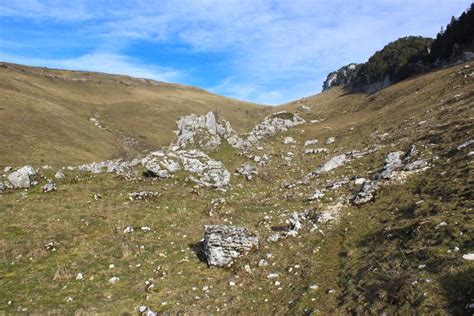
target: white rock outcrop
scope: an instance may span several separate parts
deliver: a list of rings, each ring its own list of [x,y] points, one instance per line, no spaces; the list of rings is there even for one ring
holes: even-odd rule
[[[213,112],[209,112],[205,115],[199,115],[193,114],[181,117],[177,122],[177,131],[175,131],[177,137],[172,145],[182,149],[187,148],[193,148],[197,147],[203,149],[214,149],[221,144],[224,139],[228,144],[236,148],[241,148],[243,143],[242,139],[236,133],[229,122],[224,119],[217,123],[215,115]]]
[[[14,188],[29,188],[32,184],[30,180],[30,176],[32,176],[36,174],[36,170],[31,166],[27,165],[9,174],[7,178],[8,180]]]
[[[243,145],[244,148],[248,149],[256,145],[263,139],[270,137],[274,135],[278,132],[283,132],[288,130],[289,128],[305,123],[304,119],[297,115],[289,112],[282,111],[271,115],[266,117],[261,123],[254,127],[244,140]]]
[[[150,154],[142,160],[142,164],[152,176],[163,178],[169,177],[178,170],[183,170],[195,174],[189,178],[199,185],[208,187],[223,188],[229,185],[230,181],[230,173],[220,161],[213,160],[206,154],[199,150],[194,149],[192,150],[181,150],[165,152],[163,151],[157,151]]]
[[[247,253],[254,248],[258,248],[258,237],[254,234],[249,232],[246,228],[240,227],[221,225],[205,225],[205,235],[203,247],[203,252],[209,265],[221,267],[232,265],[237,258]]]

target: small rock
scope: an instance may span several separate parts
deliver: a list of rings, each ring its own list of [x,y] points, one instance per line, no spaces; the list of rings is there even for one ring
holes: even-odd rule
[[[279,276],[278,273],[271,273],[267,275],[267,278],[271,279],[272,278],[277,278]]]
[[[115,276],[111,278],[108,280],[109,283],[113,285],[117,283],[120,279],[119,277],[115,277]]]
[[[123,231],[123,233],[130,233],[134,232],[134,228],[131,226],[127,226]]]
[[[254,176],[258,175],[258,172],[256,167],[251,165],[247,163],[244,163],[236,169],[236,174],[239,174],[245,176],[248,181],[252,180]]]
[[[146,200],[153,199],[160,196],[161,194],[157,192],[147,191],[143,191],[139,192],[135,192],[129,193],[129,198],[131,201],[140,200]]]
[[[284,144],[293,144],[297,142],[292,138],[294,137],[285,137],[282,142]]]
[[[264,259],[262,259],[258,262],[258,266],[261,267],[263,267],[268,266],[268,262]]]
[[[465,254],[461,257],[464,259],[469,261],[473,261],[474,259],[474,253],[467,253],[469,254]]]
[[[335,142],[335,137],[329,137],[325,140],[325,144],[327,145],[331,144]]]
[[[81,272],[79,272],[76,277],[76,280],[82,280],[84,277],[83,273]]]
[[[49,192],[56,191],[57,189],[56,184],[54,182],[50,181],[42,187],[43,193],[47,193]]]
[[[312,139],[314,140],[309,140],[305,141],[304,145],[305,147],[308,146],[314,145],[318,143],[318,140],[316,139]]]
[[[65,175],[63,171],[62,170],[58,170],[54,176],[56,179],[61,180],[59,179],[64,179],[65,177]]]
[[[250,274],[252,273],[252,271],[250,267],[250,265],[246,264],[244,267],[245,271]]]

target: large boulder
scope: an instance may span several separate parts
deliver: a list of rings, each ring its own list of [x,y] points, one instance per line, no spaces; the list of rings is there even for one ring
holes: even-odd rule
[[[31,185],[30,176],[35,175],[36,173],[35,169],[31,166],[27,165],[19,169],[7,176],[9,182],[11,183],[14,188],[29,188]]]
[[[235,259],[247,253],[254,248],[258,248],[258,237],[254,234],[250,233],[246,228],[240,227],[221,225],[205,225],[205,235],[203,247],[203,252],[209,265],[221,267],[233,265]]]

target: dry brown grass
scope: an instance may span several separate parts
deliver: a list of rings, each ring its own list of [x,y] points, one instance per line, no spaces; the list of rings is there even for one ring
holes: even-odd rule
[[[250,130],[271,109],[267,107],[223,97],[196,88],[174,84],[150,82],[123,76],[84,72],[78,72],[29,67],[4,63],[0,63],[0,158],[0,168],[10,165],[33,164],[49,164],[55,166],[83,163],[111,158],[119,158],[125,154],[130,155],[123,143],[123,136],[132,137],[139,142],[137,150],[153,150],[170,143],[177,119],[181,116],[193,113],[204,114],[210,111],[216,111],[229,120],[237,131],[242,132]],[[92,124],[89,120],[97,112],[101,123],[106,128],[100,129]]]
[[[232,189],[224,193],[203,188],[197,189],[180,174],[174,180],[129,182],[107,174],[95,175],[70,173],[65,181],[59,181],[57,193],[43,194],[38,187],[23,192],[14,190],[0,195],[0,214],[3,220],[0,235],[0,311],[15,312],[20,306],[37,313],[132,313],[136,306],[144,304],[159,312],[198,314],[300,314],[316,312],[327,315],[348,313],[377,314],[387,311],[391,314],[459,314],[469,297],[469,287],[472,283],[472,263],[461,259],[460,254],[474,251],[472,241],[472,185],[468,180],[472,167],[464,151],[452,150],[472,137],[473,79],[465,78],[461,65],[402,82],[373,95],[351,94],[337,89],[271,110],[291,109],[299,112],[306,120],[325,118],[323,123],[302,125],[265,141],[263,150],[254,150],[255,155],[271,154],[271,162],[260,170],[260,175],[250,182],[232,175]],[[296,237],[273,243],[265,241],[270,233],[263,225],[257,225],[266,215],[271,216],[270,226],[284,226],[291,212],[310,208],[317,211],[334,204],[336,197],[350,192],[355,188],[351,185],[329,193],[322,201],[309,204],[302,201],[306,195],[326,185],[325,181],[354,176],[369,176],[370,172],[380,168],[385,153],[405,148],[414,142],[427,157],[440,157],[431,169],[402,185],[388,187],[381,191],[376,202],[360,207],[347,207],[342,210],[341,221],[331,227],[322,226],[323,233],[304,231]],[[203,236],[203,226],[210,223],[230,223],[247,227],[260,235],[260,248],[238,261],[232,269],[209,268],[197,256],[196,249]],[[374,144],[385,145],[381,150],[312,180],[309,186],[300,186],[292,190],[293,197],[284,198],[283,181],[297,179],[337,154]],[[90,91],[90,99],[98,98],[97,91],[111,91],[110,100],[118,99],[141,87],[104,90],[96,83],[87,87],[78,85],[79,92],[69,87],[72,82],[52,82],[51,87],[65,89],[64,95]],[[249,160],[237,154],[236,150],[225,146],[211,156],[222,161],[231,172],[240,164]],[[132,203],[127,199],[128,192],[148,189],[163,193],[157,200]],[[327,147],[331,153],[306,156],[299,155],[304,141],[317,138],[320,143],[314,147]],[[122,229],[127,225],[152,227],[153,232],[124,234]],[[210,200],[220,197],[226,198],[226,204],[209,217]],[[126,119],[126,104],[111,103],[121,109],[108,124]],[[296,153],[294,163],[288,167],[280,157],[289,151]],[[280,143],[284,136],[293,136],[297,142],[294,148]],[[60,242],[55,253],[44,251],[44,245],[52,241]],[[257,262],[272,253],[269,266],[258,268]],[[278,272],[281,290],[266,275]],[[144,93],[167,95],[162,89],[179,89],[173,85]],[[152,277],[156,286],[146,291],[144,282]],[[122,279],[113,287],[106,281],[114,275]],[[442,220],[451,224],[443,230],[433,229]],[[330,136],[336,136],[336,143],[326,146],[323,141]],[[80,271],[86,274],[83,282],[76,281],[74,277]],[[314,107],[309,113],[297,108],[303,104]],[[252,274],[245,272],[244,264],[251,264]],[[197,97],[204,92],[184,90],[183,94],[195,93]],[[102,193],[103,199],[93,200],[94,193]],[[448,253],[456,244],[462,251]],[[427,263],[428,269],[417,269],[420,263]],[[74,296],[74,302],[65,302],[67,296]],[[308,289],[313,284],[320,285],[318,290]],[[235,281],[238,286],[230,287],[228,281]],[[108,269],[110,263],[116,264],[114,269]],[[201,290],[208,285],[209,293]],[[419,281],[430,278],[431,283]],[[145,117],[136,119],[142,124]]]

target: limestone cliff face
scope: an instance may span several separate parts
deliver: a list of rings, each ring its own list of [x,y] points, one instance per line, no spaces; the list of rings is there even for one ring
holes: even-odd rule
[[[323,92],[333,87],[338,86],[350,86],[353,82],[361,65],[362,64],[358,64],[352,63],[343,67],[342,67],[336,71],[330,73],[327,77],[323,84]]]

